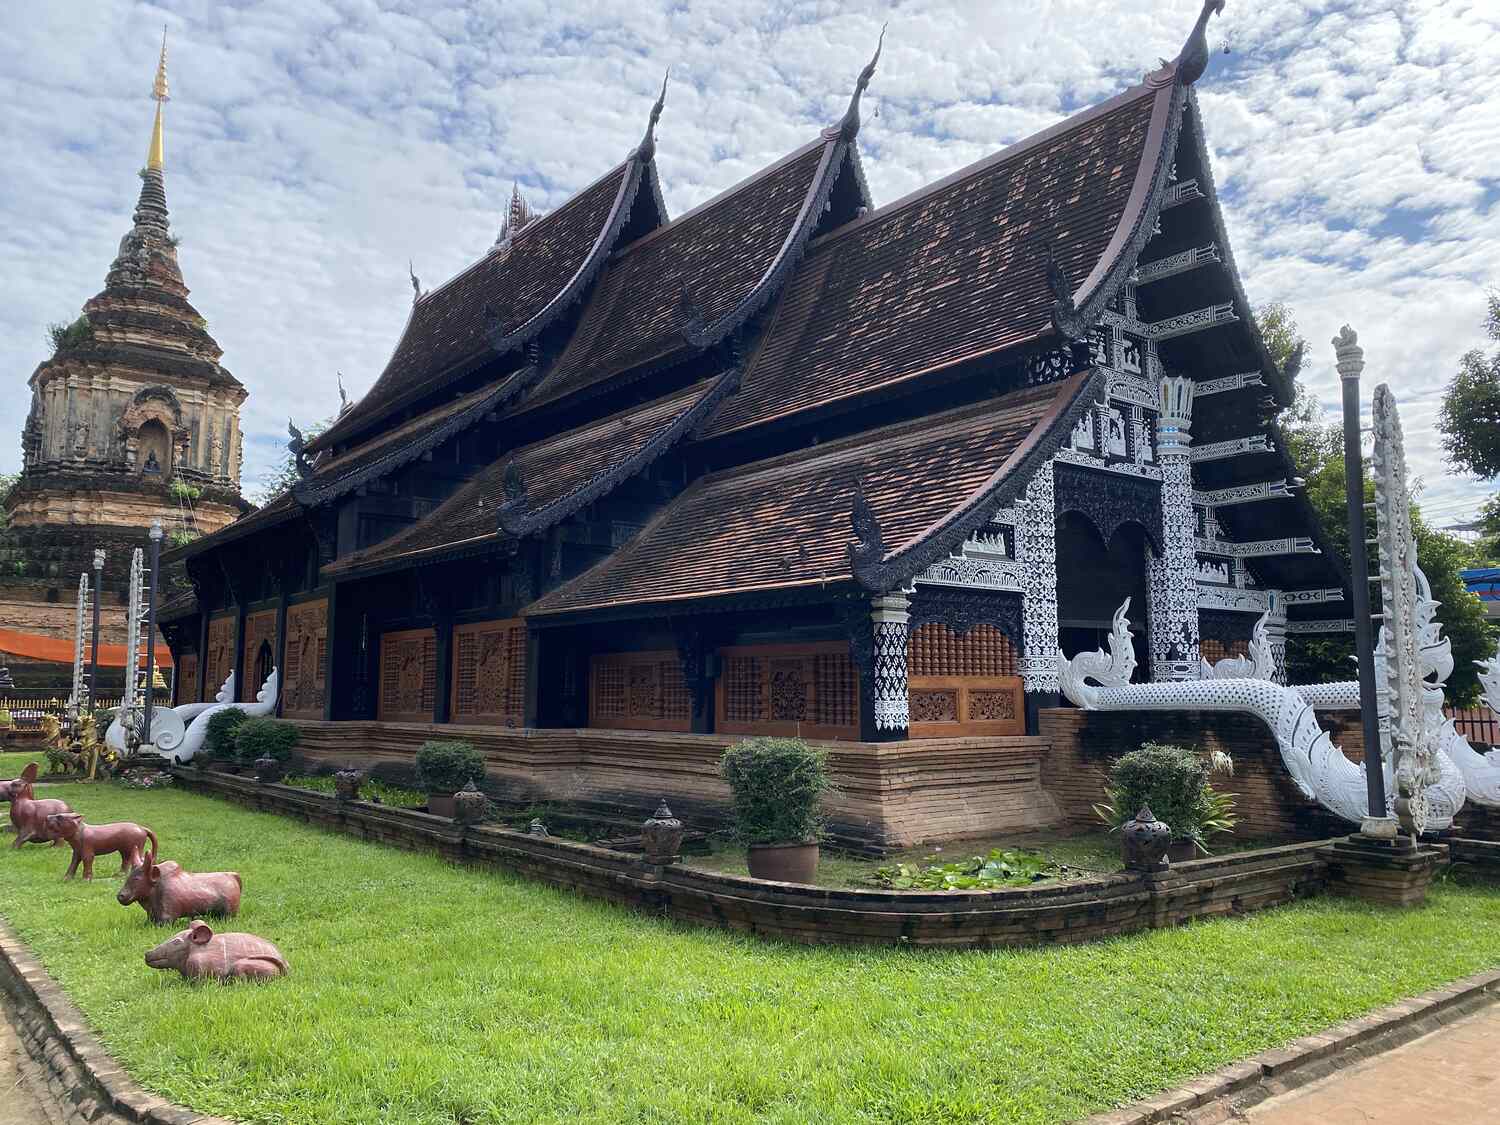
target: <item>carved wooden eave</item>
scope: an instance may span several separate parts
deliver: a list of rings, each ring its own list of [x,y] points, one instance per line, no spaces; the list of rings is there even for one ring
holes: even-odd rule
[[[958,550],[966,539],[988,523],[996,510],[1016,503],[1037,471],[1061,448],[1067,444],[1079,419],[1095,407],[1106,389],[1105,373],[1097,370],[1076,374],[1064,382],[1044,417],[984,483],[944,518],[893,549],[885,550],[877,527],[864,540],[850,544],[851,571],[860,585],[872,593],[883,594],[909,583],[923,570]]]
[[[606,495],[625,481],[640,473],[710,418],[724,400],[739,388],[743,370],[742,365],[735,365],[722,373],[705,394],[632,455],[610,466],[577,489],[534,510],[528,510],[525,503],[524,484],[520,494],[499,507],[498,520],[500,531],[514,540],[537,534],[568,518]]]

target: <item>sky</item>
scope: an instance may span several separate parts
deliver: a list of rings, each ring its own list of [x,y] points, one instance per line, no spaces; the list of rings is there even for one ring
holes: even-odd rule
[[[0,68],[7,173],[0,182],[0,472],[18,469],[29,375],[47,354],[46,326],[71,319],[101,286],[135,203],[154,108],[149,96],[163,25],[169,32],[166,188],[184,276],[231,370],[250,391],[242,416],[247,494],[283,454],[288,415],[304,424],[336,412],[338,372],[352,396],[369,388],[392,352],[411,305],[408,261],[428,289],[480,257],[493,242],[514,181],[536,206],[549,210],[623,158],[638,140],[665,69],[673,68],[657,159],[670,214],[680,214],[796,147],[837,119],[885,21],[885,52],[866,100],[860,148],[876,204],[893,200],[1128,86],[1182,45],[1201,0],[896,0],[890,3],[540,0],[237,0],[7,0]],[[1397,393],[1424,512],[1439,525],[1469,516],[1493,489],[1447,468],[1434,422],[1442,389],[1465,351],[1483,345],[1484,287],[1500,285],[1500,4],[1490,0],[1231,0],[1209,29],[1215,57],[1198,88],[1230,236],[1251,303],[1286,301],[1312,346],[1302,376],[1335,420],[1339,391],[1330,338],[1351,323],[1366,351],[1365,399],[1384,381]]]

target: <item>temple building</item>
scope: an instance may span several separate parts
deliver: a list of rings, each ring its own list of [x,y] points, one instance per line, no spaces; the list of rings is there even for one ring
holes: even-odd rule
[[[842,119],[754,175],[681,216],[667,215],[655,160],[666,89],[625,158],[545,216],[514,205],[501,240],[457,277],[416,297],[407,323],[374,387],[299,453],[300,480],[273,504],[179,549],[197,596],[172,607],[166,633],[185,675],[178,701],[208,699],[232,670],[248,699],[275,666],[282,670],[281,713],[299,719],[736,734],[781,733],[867,742],[1035,732],[1039,710],[1058,706],[1057,656],[1098,648],[1122,599],[1131,597],[1141,677],[1197,678],[1202,663],[1242,652],[1263,612],[1282,665],[1287,634],[1348,630],[1348,580],[1301,490],[1274,419],[1293,397],[1293,373],[1275,366],[1255,325],[1225,232],[1193,84],[1205,73],[1210,1],[1178,57],[1125,91],[904,198],[876,206],[860,166],[861,101],[880,54],[863,69]]]
[[[168,97],[165,41],[152,90],[157,106],[132,226],[122,239],[101,291],[84,305],[82,314],[70,327],[54,330],[56,349],[30,376],[31,403],[23,431],[23,468],[4,504],[9,525],[0,549],[8,565],[0,586],[0,647],[20,687],[52,689],[67,682],[71,672],[76,592],[80,573],[92,572],[94,551],[104,550],[104,663],[117,662],[109,678],[118,687],[125,620],[125,592],[132,548],[144,545],[151,520],[159,518],[174,543],[224,528],[250,508],[240,497],[241,438],[238,412],[248,392],[219,362],[222,352],[188,297],[169,224],[165,191],[164,104]]]

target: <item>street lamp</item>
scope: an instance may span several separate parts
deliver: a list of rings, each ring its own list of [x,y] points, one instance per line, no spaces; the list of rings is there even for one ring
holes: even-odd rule
[[[154,653],[156,628],[155,623],[160,548],[163,534],[160,518],[152,520],[149,533],[150,545],[150,561],[147,628],[147,670],[145,680],[143,742],[154,743],[151,732],[153,712],[153,695],[155,666]]]
[[[89,683],[90,711],[95,708],[98,696],[99,646],[101,622],[102,574],[107,552],[97,547],[93,552],[94,585],[93,592],[93,613],[91,655],[91,666]]]
[[[1353,605],[1368,806],[1361,830],[1367,836],[1394,838],[1397,820],[1388,816],[1375,680],[1374,643],[1369,598],[1370,577],[1367,557],[1363,465],[1360,434],[1360,380],[1364,365],[1363,350],[1357,344],[1357,334],[1346,325],[1333,341],[1342,388],[1346,499],[1349,534]]]

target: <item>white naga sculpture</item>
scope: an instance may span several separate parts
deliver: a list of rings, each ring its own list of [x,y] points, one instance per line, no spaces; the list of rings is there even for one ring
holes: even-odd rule
[[[274,715],[279,689],[279,673],[274,667],[253,703],[237,704],[233,702],[235,693],[235,677],[232,671],[212,702],[187,704],[174,707],[153,708],[150,743],[160,756],[182,763],[190,761],[202,748],[207,732],[208,723],[214,713],[235,706],[252,717]],[[118,714],[106,732],[106,742],[122,754],[127,750],[126,731]]]
[[[1416,563],[1401,427],[1394,399],[1387,385],[1380,385],[1374,395],[1375,451],[1373,462],[1376,483],[1380,577],[1385,620],[1377,653],[1377,690],[1388,807],[1413,834],[1449,827],[1470,792],[1485,805],[1500,800],[1500,764],[1475,753],[1442,712],[1443,685],[1453,666],[1451,649],[1433,615],[1437,605]],[[1276,738],[1284,764],[1301,792],[1344,819],[1360,824],[1369,810],[1364,765],[1351,762],[1318,725],[1314,708],[1359,708],[1358,682],[1287,687],[1270,682],[1266,615],[1257,623],[1249,657],[1201,663],[1198,682],[1130,684],[1136,663],[1126,618],[1129,598],[1115,614],[1108,650],[1057,658],[1058,680],[1069,700],[1083,709],[1198,710],[1248,712],[1264,721]],[[1500,687],[1500,656],[1489,664],[1487,686]]]

